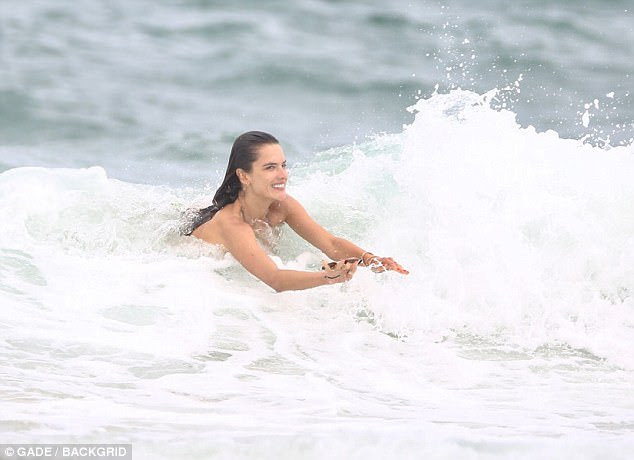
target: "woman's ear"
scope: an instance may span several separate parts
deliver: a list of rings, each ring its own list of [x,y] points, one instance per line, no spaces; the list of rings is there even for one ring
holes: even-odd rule
[[[242,169],[241,168],[237,168],[236,170],[236,174],[240,182],[243,186],[247,186],[248,184],[248,180],[246,172]]]

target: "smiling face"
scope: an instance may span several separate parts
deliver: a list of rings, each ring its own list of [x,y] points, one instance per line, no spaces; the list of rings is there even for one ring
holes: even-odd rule
[[[258,155],[249,172],[238,170],[238,174],[243,187],[261,198],[266,198],[279,201],[286,199],[286,185],[288,178],[288,172],[286,166],[286,159],[280,144],[264,144],[259,147],[257,151]]]

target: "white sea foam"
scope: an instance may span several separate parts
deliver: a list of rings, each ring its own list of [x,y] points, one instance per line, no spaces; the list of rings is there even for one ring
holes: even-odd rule
[[[496,94],[477,95],[463,90],[417,102],[415,122],[399,136],[386,136],[350,152],[344,160],[336,156],[324,163],[336,173],[319,173],[303,181],[300,193],[304,199],[312,200],[323,220],[328,220],[332,200],[345,203],[331,223],[344,222],[339,228],[366,226],[348,230],[376,252],[393,255],[413,272],[406,280],[391,275],[358,283],[370,311],[381,316],[383,327],[398,334],[429,334],[436,339],[447,334],[472,334],[499,339],[532,350],[544,344],[564,344],[592,352],[619,365],[634,367],[634,354],[630,352],[634,322],[634,158],[631,146],[603,150],[575,140],[562,139],[554,132],[539,133],[517,126],[513,112],[492,110],[488,103]]]
[[[212,247],[178,234],[179,214],[192,204],[204,205],[213,191],[135,185],[110,179],[102,168],[78,169],[19,168],[0,173],[0,332],[2,412],[16,441],[51,440],[132,440],[142,458],[245,458],[266,455],[284,458],[385,458],[422,452],[436,458],[489,456],[540,457],[545,451],[558,457],[579,457],[570,446],[582,439],[587,457],[608,452],[615,458],[626,458],[634,415],[632,400],[634,321],[634,158],[631,146],[603,150],[516,125],[513,112],[492,110],[488,103],[496,95],[456,91],[417,102],[415,121],[398,134],[381,136],[368,143],[321,152],[312,162],[293,168],[289,189],[324,226],[379,254],[393,256],[412,272],[408,277],[362,271],[349,284],[276,295]],[[288,267],[314,269],[322,255],[285,231],[277,262]]]

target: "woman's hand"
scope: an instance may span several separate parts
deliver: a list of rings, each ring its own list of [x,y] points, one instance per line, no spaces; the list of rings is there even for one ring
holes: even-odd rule
[[[395,271],[401,274],[405,275],[409,274],[409,271],[405,269],[399,264],[390,257],[380,257],[372,255],[372,257],[368,257],[365,262],[365,265],[369,267],[374,273],[379,273],[390,270],[391,271]]]
[[[356,258],[352,258],[329,263],[323,262],[322,268],[327,284],[332,284],[344,282],[351,280],[358,266],[360,259]]]

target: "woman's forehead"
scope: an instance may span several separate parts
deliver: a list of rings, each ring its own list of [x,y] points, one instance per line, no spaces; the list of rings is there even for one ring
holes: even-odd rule
[[[273,163],[281,163],[285,161],[285,156],[283,150],[279,144],[266,144],[261,146],[258,150],[258,155],[256,163],[260,164]]]

